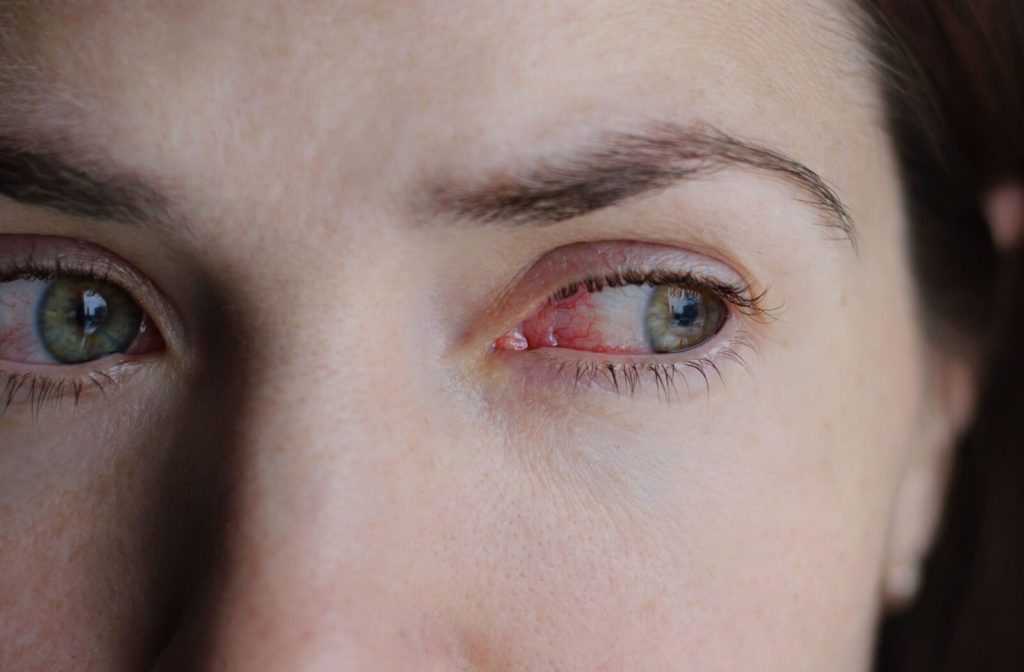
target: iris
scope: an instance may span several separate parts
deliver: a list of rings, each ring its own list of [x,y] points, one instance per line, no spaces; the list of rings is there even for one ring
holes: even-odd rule
[[[727,316],[727,309],[722,299],[707,291],[698,288],[675,285],[660,285],[653,288],[647,307],[645,323],[651,349],[658,353],[669,353],[696,347],[716,334],[722,328]]]
[[[43,294],[39,302],[36,321],[37,333],[47,352],[60,363],[67,364],[83,363],[128,350],[138,335],[144,314],[141,308],[124,290],[113,284],[93,279],[76,277],[61,277],[52,281]]]

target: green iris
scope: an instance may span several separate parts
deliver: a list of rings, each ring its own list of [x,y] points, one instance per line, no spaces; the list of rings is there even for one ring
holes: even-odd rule
[[[723,300],[712,293],[696,288],[677,285],[658,285],[654,289],[649,300],[645,322],[650,346],[655,353],[667,353],[685,350],[699,345],[716,334],[725,322],[727,311]]]
[[[38,305],[36,322],[38,335],[47,352],[60,363],[73,364],[95,360],[111,354],[125,352],[137,337],[143,317],[142,310],[129,294],[115,285],[94,279],[74,277],[59,277],[47,287]]]

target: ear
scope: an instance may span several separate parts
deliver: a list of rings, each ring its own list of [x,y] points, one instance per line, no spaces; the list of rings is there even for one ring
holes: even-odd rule
[[[984,201],[986,214],[992,237],[998,249],[1004,253],[1018,247],[1024,237],[1024,185],[1016,182],[1006,182],[990,190]]]
[[[916,597],[924,561],[933,542],[943,510],[957,440],[966,428],[973,412],[976,386],[973,368],[967,361],[935,354],[929,384],[929,402],[923,410],[915,445],[911,446],[896,493],[891,514],[888,545],[882,579],[883,596],[886,608],[895,609],[908,605]]]
[[[928,407],[921,422],[917,445],[911,447],[897,491],[892,512],[883,578],[883,590],[886,604],[890,609],[905,606],[915,598],[921,576],[923,562],[932,544],[943,509],[956,442],[972,417],[976,392],[976,378],[970,358],[949,352],[933,354]],[[1024,183],[1005,182],[990,190],[983,202],[992,238],[1001,253],[1009,253],[1024,244]]]

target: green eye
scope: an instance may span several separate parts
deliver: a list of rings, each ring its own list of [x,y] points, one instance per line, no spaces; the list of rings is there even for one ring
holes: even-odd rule
[[[98,280],[75,277],[62,277],[53,281],[45,291],[40,300],[36,319],[38,336],[48,353],[60,363],[73,364],[91,361],[112,354],[125,352],[138,336],[144,314],[141,308],[128,293],[115,285]]]
[[[720,330],[727,317],[727,309],[723,300],[712,293],[695,288],[677,285],[661,285],[655,287],[650,297],[645,322],[651,349],[658,353],[669,353],[688,349],[699,345],[713,336]]]

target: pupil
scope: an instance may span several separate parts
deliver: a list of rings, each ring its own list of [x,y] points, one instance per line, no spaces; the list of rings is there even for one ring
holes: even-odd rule
[[[90,336],[100,329],[108,314],[107,302],[103,296],[92,290],[85,290],[82,295],[82,299],[76,311],[76,319],[85,336]]]
[[[699,306],[693,298],[685,297],[672,306],[672,315],[674,324],[681,327],[692,327],[699,317]]]

